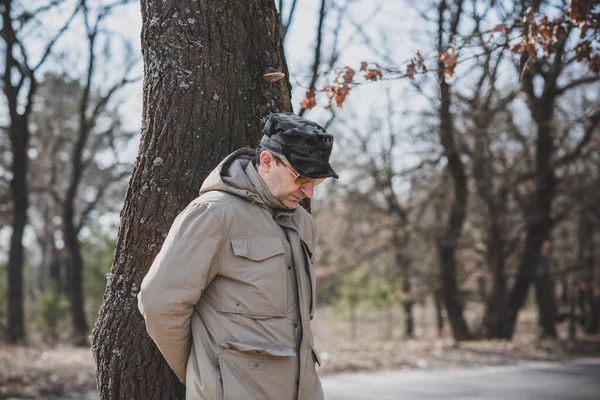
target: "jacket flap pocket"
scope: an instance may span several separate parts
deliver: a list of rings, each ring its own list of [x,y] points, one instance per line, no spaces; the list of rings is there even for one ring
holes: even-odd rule
[[[263,344],[249,344],[227,341],[220,344],[220,346],[224,348],[238,351],[247,353],[267,355],[283,357],[291,357],[296,355],[295,349],[291,347],[285,347],[273,345]]]
[[[321,360],[318,352],[314,347],[310,346],[312,353],[314,357],[314,359],[319,366],[321,366]]]
[[[315,255],[315,251],[313,247],[309,242],[302,240],[302,243],[305,249],[310,260],[314,261]]]
[[[245,238],[243,239],[231,239],[232,250],[235,255],[247,258],[253,261],[259,261],[284,253],[284,247],[281,238]]]

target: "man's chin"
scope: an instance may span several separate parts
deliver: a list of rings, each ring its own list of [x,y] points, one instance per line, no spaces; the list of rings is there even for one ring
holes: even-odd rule
[[[295,209],[298,207],[300,200],[298,201],[287,200],[283,201],[283,203],[288,209]]]

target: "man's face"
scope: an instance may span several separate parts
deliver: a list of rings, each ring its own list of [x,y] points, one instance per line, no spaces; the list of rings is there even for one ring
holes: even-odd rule
[[[314,179],[308,182],[300,185],[296,183],[296,177],[298,174],[286,159],[279,160],[272,154],[268,151],[263,151],[260,155],[259,173],[265,183],[273,195],[285,205],[288,209],[295,209],[302,200],[306,198],[312,198],[315,184]]]

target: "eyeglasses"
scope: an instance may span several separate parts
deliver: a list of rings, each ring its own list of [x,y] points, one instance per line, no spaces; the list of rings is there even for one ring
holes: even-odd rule
[[[323,182],[326,178],[311,178],[303,176],[300,174],[295,172],[284,163],[283,160],[275,156],[273,156],[275,159],[277,163],[281,163],[290,173],[294,178],[294,183],[299,186],[305,185],[309,183],[314,182],[315,187],[316,186]]]

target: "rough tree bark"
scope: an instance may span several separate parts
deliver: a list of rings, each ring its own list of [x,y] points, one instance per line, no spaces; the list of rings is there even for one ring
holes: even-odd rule
[[[159,249],[175,216],[196,196],[204,178],[230,152],[242,146],[254,146],[258,141],[265,118],[270,112],[291,111],[290,86],[287,80],[267,84],[261,76],[269,68],[276,68],[287,74],[277,14],[273,0],[234,0],[219,2],[188,0],[177,2],[160,2],[145,0],[140,3],[143,19],[142,44],[144,63],[144,98],[141,142],[135,167],[127,192],[119,231],[115,257],[99,317],[93,332],[93,351],[97,368],[97,381],[101,399],[184,399],[184,389],[167,365],[146,332],[142,318],[138,311],[136,297],[142,279]]]

